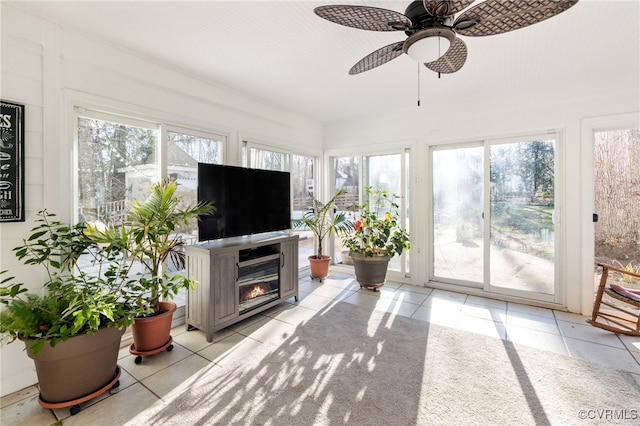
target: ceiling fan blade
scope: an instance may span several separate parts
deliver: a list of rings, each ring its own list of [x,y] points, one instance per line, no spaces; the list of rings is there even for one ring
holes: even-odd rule
[[[358,62],[349,70],[349,74],[352,75],[358,74],[369,70],[384,64],[394,59],[404,52],[402,47],[404,42],[397,42],[381,48],[369,54]]]
[[[438,17],[452,15],[464,9],[474,2],[476,0],[423,0],[423,4],[426,11],[429,15]]]
[[[510,1],[496,0],[486,0],[463,13],[454,23],[453,28],[458,34],[466,36],[485,36],[503,33],[525,27],[545,20],[563,12],[576,4],[579,0],[514,0]]]
[[[460,38],[456,38],[444,55],[437,60],[429,63],[425,63],[425,66],[431,70],[440,73],[453,73],[462,68],[466,61],[467,57],[467,48],[465,43]]]
[[[322,18],[341,25],[359,29],[375,31],[403,31],[409,28],[412,24],[411,20],[401,13],[386,9],[363,6],[337,5],[327,5],[318,7],[314,9],[314,13]]]

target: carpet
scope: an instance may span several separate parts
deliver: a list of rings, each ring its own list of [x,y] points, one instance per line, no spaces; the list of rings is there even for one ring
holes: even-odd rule
[[[166,425],[351,425],[551,425],[635,423],[640,417],[640,387],[630,374],[610,368],[480,335],[414,320],[345,303],[338,302],[295,328],[294,332],[273,338],[235,363],[222,368],[210,368],[191,384],[174,390],[165,398],[130,421],[131,425],[161,424]]]

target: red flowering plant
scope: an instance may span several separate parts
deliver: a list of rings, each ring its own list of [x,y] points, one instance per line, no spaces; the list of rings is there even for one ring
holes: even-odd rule
[[[374,190],[370,187],[365,187],[365,193],[366,201],[361,205],[357,204],[351,207],[356,217],[354,231],[343,240],[344,245],[349,249],[349,254],[358,253],[370,258],[376,255],[387,255],[391,257],[395,255],[401,255],[403,251],[410,249],[410,238],[406,230],[399,225],[399,205],[397,201],[400,197],[385,190],[378,189]]]

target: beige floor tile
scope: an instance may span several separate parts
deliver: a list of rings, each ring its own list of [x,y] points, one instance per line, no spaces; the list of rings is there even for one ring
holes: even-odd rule
[[[174,337],[174,342],[182,346],[191,351],[196,352],[212,344],[217,341],[234,332],[228,329],[221,330],[218,332],[214,332],[214,342],[208,342],[206,339],[206,335],[203,331],[196,329],[184,332]]]
[[[330,286],[348,290],[355,291],[359,288],[359,286],[353,277],[345,276],[334,276],[330,274],[329,278],[325,279],[322,283],[322,286]]]
[[[432,294],[423,302],[422,306],[435,308],[438,309],[444,309],[452,311],[460,312],[464,305],[464,301],[460,299],[452,298],[445,296],[441,296]]]
[[[246,328],[254,326],[257,322],[259,324],[268,321],[269,317],[259,314],[250,316],[243,320],[232,325],[226,328],[234,332],[238,332]]]
[[[374,309],[383,296],[380,292],[373,292],[364,290],[356,292],[351,295],[343,300],[341,301],[348,303],[361,306],[370,309]]]
[[[334,302],[334,299],[329,297],[323,296],[313,293],[311,293],[305,297],[299,302],[298,306],[299,306],[317,311],[322,309]]]
[[[544,308],[525,305],[514,303],[509,302],[507,305],[507,312],[509,313],[516,312],[530,315],[539,316],[550,319],[555,319],[554,315],[553,310]]]
[[[422,305],[418,307],[415,313],[411,317],[411,318],[453,328],[457,322],[460,313],[459,309],[449,309],[433,306],[434,307]]]
[[[459,302],[463,302],[467,300],[467,295],[462,293],[458,293],[446,290],[434,289],[429,296],[435,299],[445,299],[454,300]]]
[[[558,321],[559,328],[563,336],[578,339],[622,349],[627,349],[618,336],[614,333],[595,327],[585,324],[580,324],[562,321]]]
[[[353,290],[348,289],[334,286],[327,285],[323,285],[315,289],[312,294],[318,296],[322,296],[326,298],[335,299],[343,299],[347,297],[352,294],[353,294]]]
[[[314,316],[317,315],[317,311],[299,306],[293,306],[287,309],[284,309],[277,314],[272,317],[279,320],[295,326],[307,321]]]
[[[627,371],[636,374],[640,374],[640,365],[630,352],[626,350],[605,345],[577,339],[565,337],[565,341],[569,352],[571,356],[592,362],[597,363],[621,370]]]
[[[555,318],[551,317],[545,317],[537,315],[533,315],[526,312],[507,310],[505,325],[512,325],[553,334],[560,334]]]
[[[295,331],[295,326],[277,319],[265,317],[264,321],[254,323],[250,326],[238,331],[238,333],[245,336],[262,343],[272,338],[277,338],[277,337],[285,339]]]
[[[121,425],[130,420],[156,402],[158,398],[142,385],[138,383],[113,395],[100,402],[82,410],[76,415],[63,418],[64,426],[72,426],[77,425],[81,426],[94,425]]]
[[[463,315],[474,317],[486,320],[494,321],[502,323],[506,322],[506,309],[503,309],[489,306],[477,305],[466,303],[460,308],[460,313]]]
[[[548,333],[514,325],[506,325],[507,340],[514,342],[514,343],[542,350],[553,352],[565,355],[569,355],[564,339],[562,336],[556,333]]]
[[[482,297],[475,296],[469,295],[466,300],[466,304],[477,306],[488,307],[492,308],[499,309],[506,311],[507,307],[507,302],[498,300],[490,299]]]
[[[421,286],[416,286],[408,284],[404,284],[398,288],[400,290],[407,291],[429,295],[433,292],[433,288]]]
[[[454,328],[499,339],[506,339],[505,325],[500,322],[496,322],[489,319],[484,319],[463,314],[460,314],[457,319]]]
[[[29,392],[28,397],[20,399],[13,403],[3,407],[0,411],[0,424],[4,426],[6,425],[17,426],[49,426],[56,422],[57,419],[51,410],[42,408],[38,403],[38,392],[35,393]]]
[[[374,309],[378,311],[386,312],[395,314],[410,318],[416,312],[419,307],[418,305],[411,303],[405,302],[391,298],[385,298],[379,300]]]
[[[211,364],[208,360],[196,354],[193,354],[171,366],[156,373],[144,379],[140,382],[162,399],[175,388],[185,383],[191,383],[201,377],[202,371],[207,369]]]
[[[634,336],[624,335],[620,334],[619,337],[628,350],[640,354],[640,336]]]
[[[394,292],[391,296],[393,300],[420,305],[426,300],[429,295],[428,293],[415,292],[407,290],[406,287],[401,287]]]
[[[198,352],[198,354],[210,361],[222,366],[229,364],[247,355],[248,352],[262,345],[262,343],[250,338],[237,333],[236,333]]]
[[[590,317],[574,313],[565,312],[556,310],[553,311],[556,318],[559,321],[571,322],[579,324],[585,324]]]
[[[174,341],[172,351],[163,351],[155,355],[142,357],[140,364],[135,364],[136,355],[130,355],[119,360],[119,365],[135,378],[141,380],[189,356],[192,352]]]
[[[34,396],[39,396],[39,391],[38,387],[34,385],[23,389],[8,395],[0,398],[0,408],[4,408],[6,406],[13,404],[22,400],[30,398]]]

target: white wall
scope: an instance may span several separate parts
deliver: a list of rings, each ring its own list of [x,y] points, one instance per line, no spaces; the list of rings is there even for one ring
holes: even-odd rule
[[[0,270],[9,269],[13,275],[37,292],[43,276],[40,270],[21,266],[11,251],[31,229],[36,212],[44,208],[57,213],[62,220],[71,220],[73,201],[73,106],[80,106],[147,118],[185,127],[211,131],[228,136],[229,162],[238,164],[240,157],[239,145],[244,138],[250,137],[289,148],[321,155],[323,124],[292,112],[248,98],[115,48],[97,43],[89,38],[30,15],[3,3],[1,11],[1,63],[0,98],[25,105],[26,197],[26,221],[22,223],[0,223]],[[23,344],[17,342],[0,348],[1,366],[0,395],[5,395],[35,383],[36,377],[32,363],[23,352]]]

